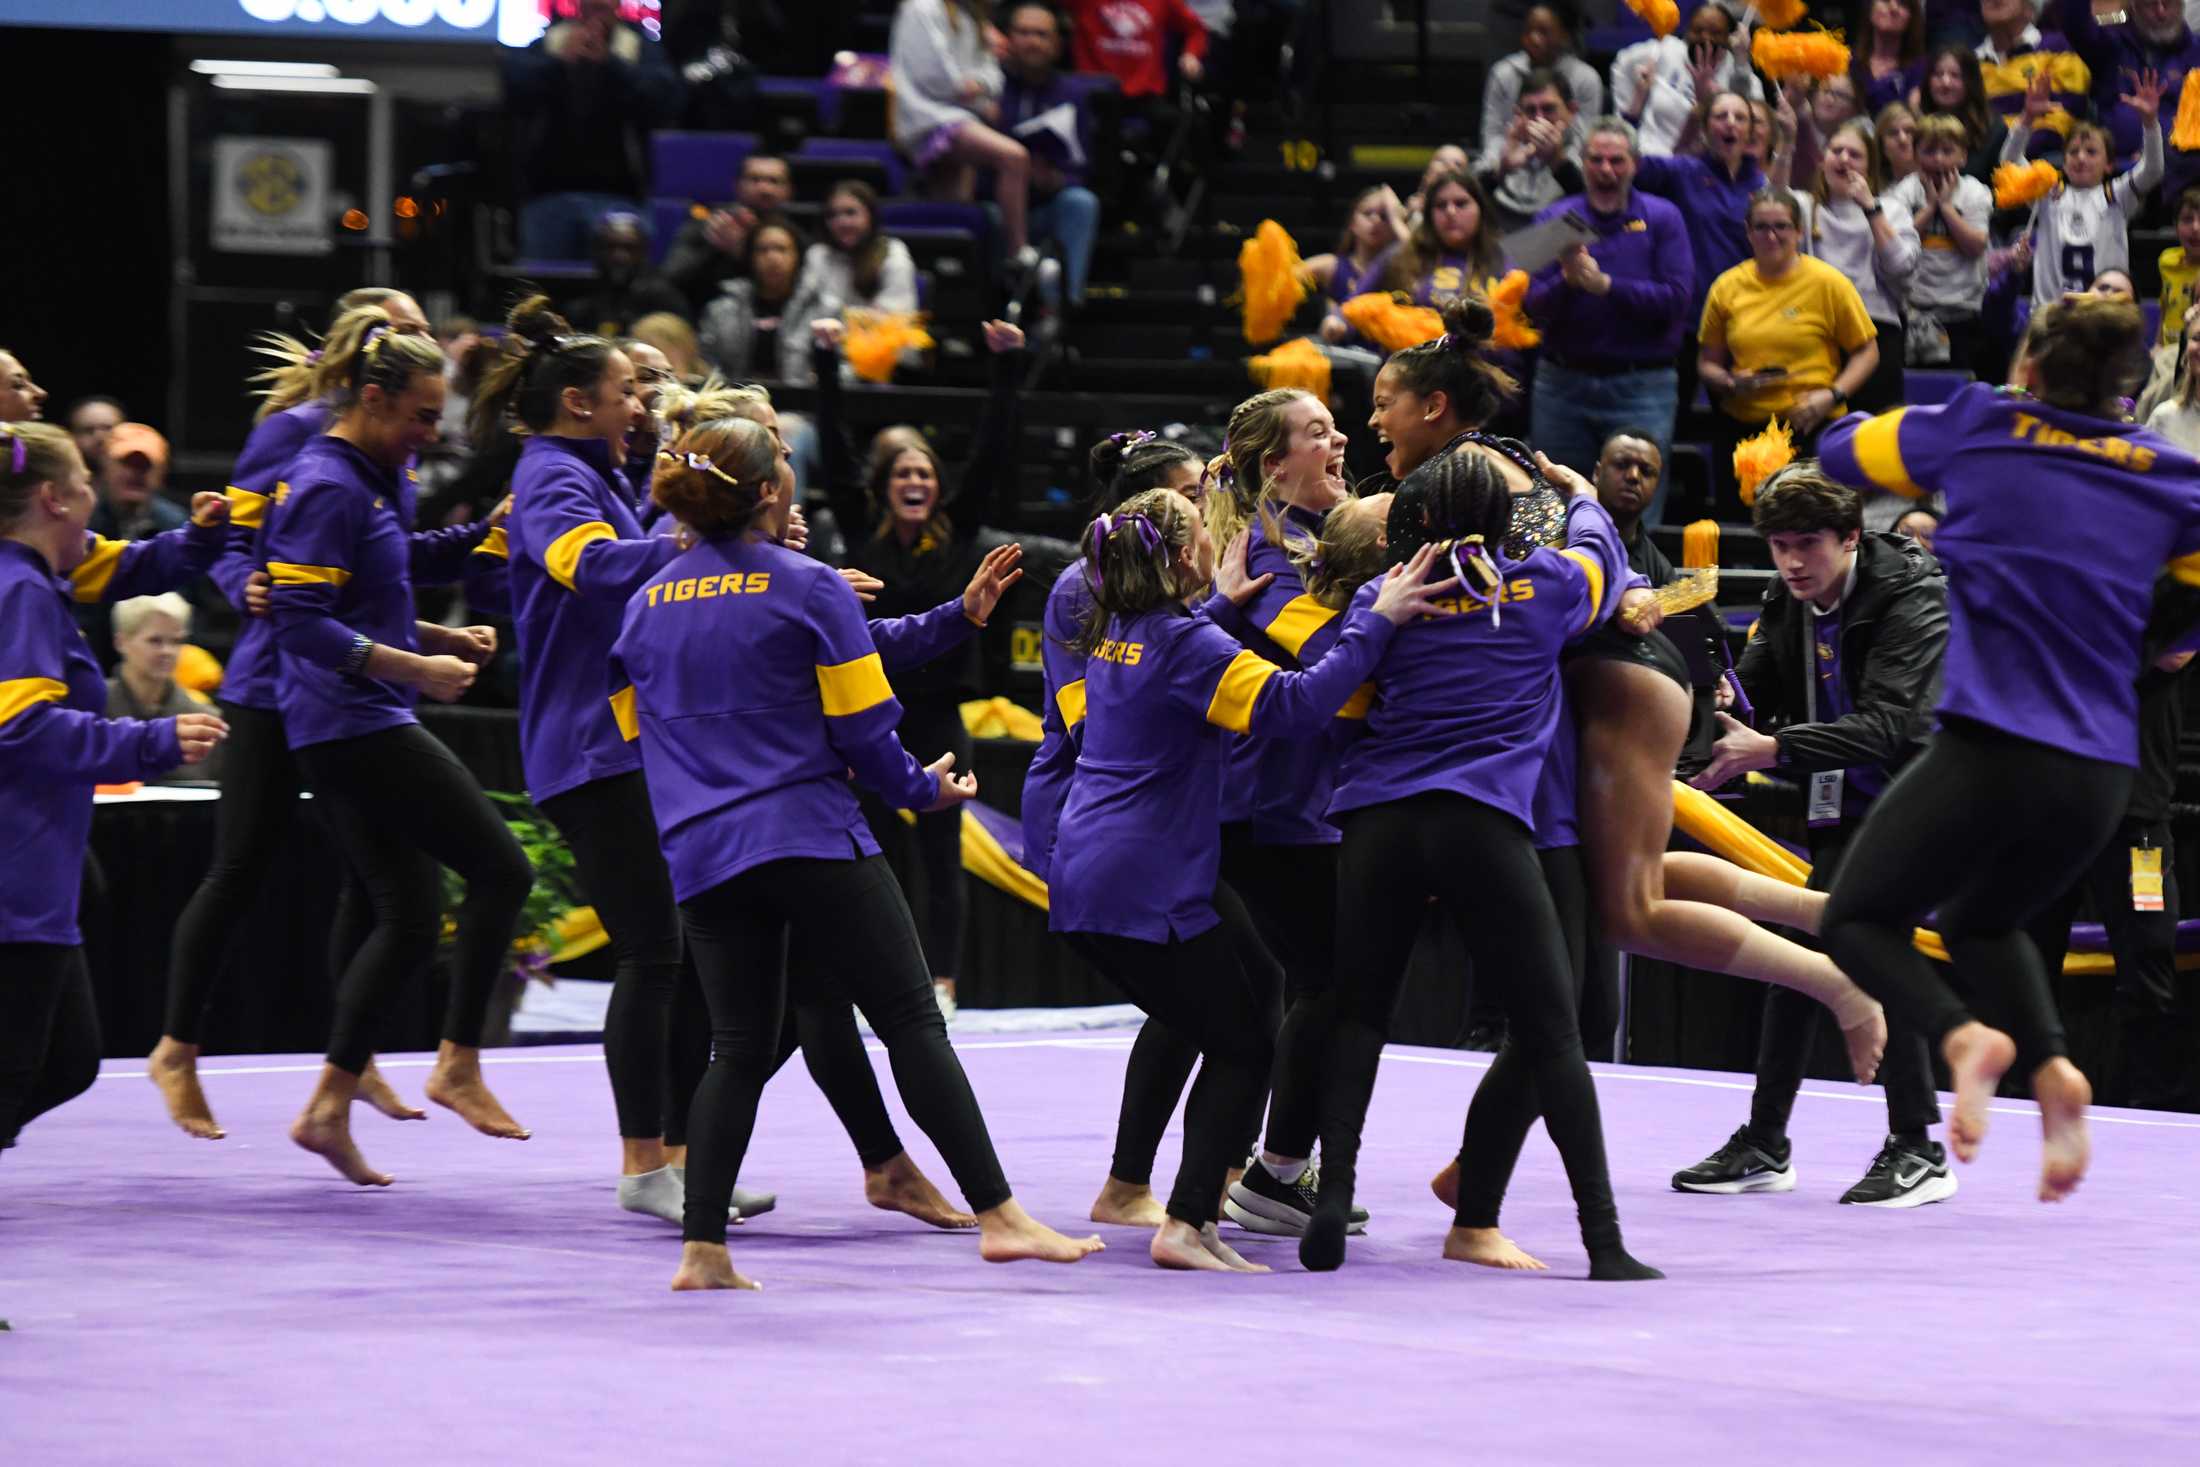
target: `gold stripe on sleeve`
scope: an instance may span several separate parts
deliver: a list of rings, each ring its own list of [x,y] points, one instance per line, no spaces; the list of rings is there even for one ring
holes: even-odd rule
[[[1279,669],[1256,653],[1248,650],[1239,652],[1225,670],[1206,711],[1206,721],[1241,734],[1248,733],[1254,705],[1262,688]]]

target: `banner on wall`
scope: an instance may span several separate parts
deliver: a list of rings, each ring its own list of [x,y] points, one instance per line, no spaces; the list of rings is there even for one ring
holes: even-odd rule
[[[263,137],[224,137],[214,140],[211,248],[228,252],[308,256],[325,254],[333,250],[329,197],[333,147],[324,140]]]
[[[530,45],[552,22],[574,16],[580,0],[0,0],[0,25],[79,26],[149,30],[175,34],[286,35],[384,40],[493,41],[516,47]],[[621,17],[657,34],[660,0],[620,0]]]

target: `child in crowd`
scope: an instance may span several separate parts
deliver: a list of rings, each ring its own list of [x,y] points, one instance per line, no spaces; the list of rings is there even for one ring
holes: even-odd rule
[[[2142,153],[2137,166],[2110,177],[2111,134],[2093,122],[2073,125],[2064,151],[2062,184],[2038,202],[2027,237],[2033,269],[2033,305],[2038,310],[2069,293],[2086,291],[2100,272],[2129,269],[2128,225],[2164,174],[2163,140],[2157,117],[2163,90],[2158,77],[2152,72],[2134,81],[2134,91],[2123,98],[2142,119]],[[2034,124],[2044,116],[2050,101],[2043,81],[2028,95],[2025,113],[2011,128],[2004,161],[2023,162]]]
[[[2175,225],[2179,244],[2160,253],[2158,267],[2161,280],[2160,303],[2160,327],[2155,347],[2175,346],[2186,312],[2193,303],[2195,281],[2200,278],[2200,184],[2184,190],[2177,199]]]
[[[1910,362],[1921,365],[1947,363],[1979,371],[1980,317],[1987,285],[1988,226],[1994,203],[1989,186],[1963,172],[1970,143],[1967,125],[1954,113],[1933,113],[1916,123],[1917,171],[1888,188],[1884,204],[1912,219],[1922,248],[1908,286]]]

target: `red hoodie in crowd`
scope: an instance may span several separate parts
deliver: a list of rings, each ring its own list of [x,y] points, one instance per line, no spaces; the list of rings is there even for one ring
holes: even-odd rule
[[[1206,31],[1198,16],[1181,0],[1077,0],[1073,7],[1073,59],[1076,70],[1114,74],[1125,97],[1153,96],[1168,90],[1171,56],[1169,41],[1173,35],[1183,53],[1204,58],[1207,48]]]

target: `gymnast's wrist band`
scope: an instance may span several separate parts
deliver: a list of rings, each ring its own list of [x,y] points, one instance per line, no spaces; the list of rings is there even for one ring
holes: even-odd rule
[[[350,651],[340,668],[348,676],[362,676],[376,644],[372,639],[362,635],[355,635]]]

